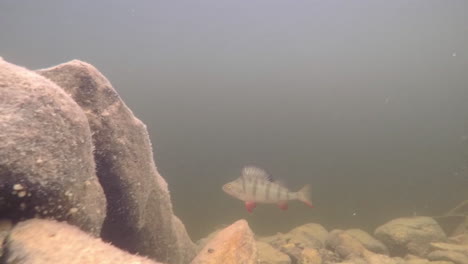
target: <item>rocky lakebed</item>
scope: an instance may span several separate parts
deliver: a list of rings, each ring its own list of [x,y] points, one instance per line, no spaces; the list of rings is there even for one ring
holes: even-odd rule
[[[255,236],[246,220],[241,219],[195,243],[190,238],[183,223],[174,215],[167,183],[159,173],[154,162],[151,144],[145,124],[135,117],[106,78],[91,64],[75,60],[46,69],[30,70],[0,59],[0,264],[86,264],[109,263],[221,264],[329,264],[334,263],[367,264],[468,264],[468,202],[463,202],[442,216],[422,216],[397,218],[382,224],[371,233],[359,229],[327,230],[319,223],[306,223],[287,232],[264,237]]]

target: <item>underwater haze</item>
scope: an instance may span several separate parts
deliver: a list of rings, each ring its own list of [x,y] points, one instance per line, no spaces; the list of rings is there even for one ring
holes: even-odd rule
[[[196,240],[216,229],[244,217],[257,235],[267,235],[286,231],[301,224],[315,222],[329,228],[359,228],[370,230],[390,219],[402,216],[442,214],[468,197],[468,1],[404,0],[384,1],[367,0],[357,1],[269,0],[100,1],[2,0],[0,4],[0,54],[5,60],[31,69],[44,68],[74,59],[79,59],[93,64],[107,77],[133,112],[148,126],[159,171],[169,184],[175,212],[185,224],[192,238]],[[311,184],[313,209],[293,200],[285,212],[276,206],[259,204],[253,213],[248,213],[242,202],[224,193],[221,186],[239,177],[244,165],[254,165],[265,169],[276,179],[280,179],[294,192],[306,184]]]

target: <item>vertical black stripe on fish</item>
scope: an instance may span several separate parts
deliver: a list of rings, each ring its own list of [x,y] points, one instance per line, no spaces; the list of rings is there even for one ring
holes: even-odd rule
[[[267,183],[265,194],[265,200],[269,200],[270,190],[271,186],[271,182],[270,181],[268,182]]]
[[[258,180],[259,179],[255,178],[253,183],[252,192],[252,196],[254,199],[257,191],[257,184]]]
[[[241,177],[242,183],[243,194],[244,193],[246,193],[246,188],[245,177]]]

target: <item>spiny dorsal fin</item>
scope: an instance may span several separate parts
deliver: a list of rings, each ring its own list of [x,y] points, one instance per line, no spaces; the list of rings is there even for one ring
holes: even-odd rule
[[[260,178],[267,181],[273,182],[274,180],[271,176],[262,169],[257,167],[251,166],[247,166],[243,168],[242,173],[242,177],[248,178],[249,179],[256,178]]]

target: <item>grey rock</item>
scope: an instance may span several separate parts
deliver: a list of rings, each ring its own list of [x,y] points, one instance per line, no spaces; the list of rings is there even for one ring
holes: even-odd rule
[[[377,228],[374,235],[387,246],[391,254],[397,256],[404,256],[407,254],[413,254],[418,256],[425,257],[429,252],[431,242],[442,242],[447,240],[447,237],[435,220],[429,217],[413,217],[409,218],[399,218],[391,221]]]
[[[376,239],[366,232],[360,229],[349,229],[345,231],[354,238],[358,240],[364,247],[371,251],[376,253],[388,255],[389,252],[387,248],[383,243]]]
[[[144,257],[131,255],[113,246],[103,242],[100,239],[92,237],[73,226],[63,223],[47,220],[33,219],[17,224],[11,231],[5,243],[5,253],[0,261],[5,264],[61,264],[65,263],[82,264],[103,264],[107,263],[120,264],[126,264],[130,263],[141,264],[158,264]]]
[[[152,149],[146,126],[134,116],[130,109],[123,102],[108,80],[96,69],[92,65],[75,60],[70,62],[37,72],[53,81],[63,88],[81,107],[87,116],[93,135],[97,173],[105,192],[109,203],[102,234],[103,239],[110,241],[115,245],[131,252],[151,257],[156,260],[173,264],[179,263],[184,264],[189,263],[195,254],[195,246],[188,236],[184,226],[178,218],[174,216],[167,184],[158,172],[153,159]]]
[[[272,247],[270,244],[264,242],[258,241],[257,240],[256,244],[258,255],[258,264],[290,264],[291,260],[289,256]]]
[[[0,208],[0,216],[15,222],[33,217],[63,220],[95,235],[99,235],[106,212],[106,199],[96,176],[91,133],[86,116],[72,98],[53,82],[33,72],[0,59]]]

